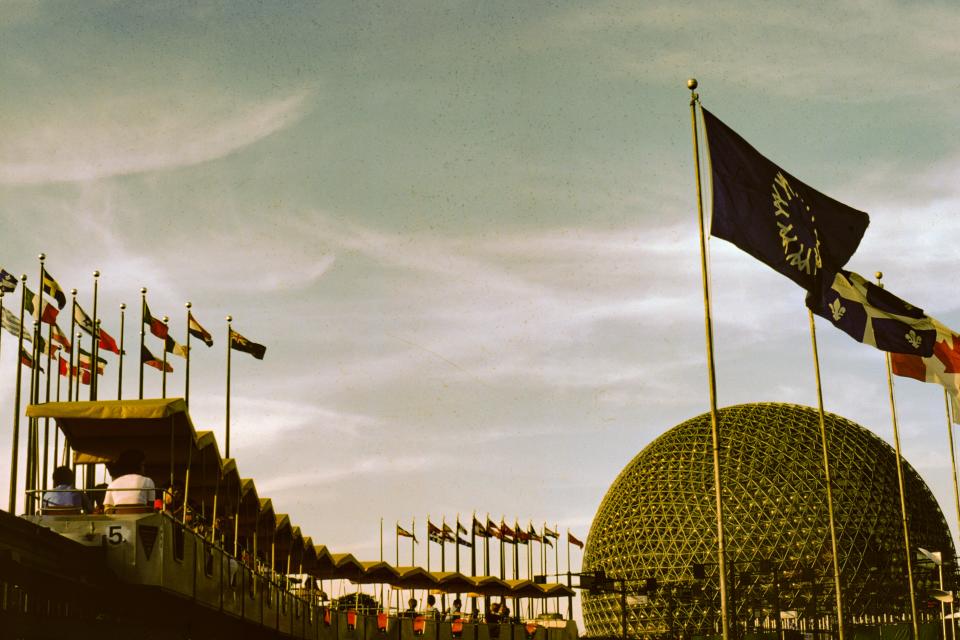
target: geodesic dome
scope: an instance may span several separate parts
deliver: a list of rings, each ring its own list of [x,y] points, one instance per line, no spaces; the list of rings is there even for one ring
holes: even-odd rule
[[[727,550],[729,611],[740,629],[750,628],[780,617],[780,612],[794,612],[799,620],[835,619],[836,607],[829,526],[818,413],[814,408],[778,403],[758,403],[722,408],[719,415],[725,541]],[[649,445],[627,465],[607,491],[593,522],[585,548],[584,571],[603,569],[608,576],[628,580],[627,628],[631,637],[711,633],[719,626],[716,514],[709,412],[672,428]],[[838,415],[825,415],[845,619],[852,620],[887,614],[909,616],[910,608],[895,454],[892,448],[872,432]],[[954,564],[954,550],[949,529],[933,495],[912,467],[903,464],[911,547],[943,552],[945,566]],[[584,594],[583,607],[587,636],[620,636],[622,621],[621,599],[616,593]],[[914,563],[914,578],[918,588],[918,608],[926,605],[925,591],[936,586],[935,570]],[[701,564],[705,576],[694,577],[693,564]]]

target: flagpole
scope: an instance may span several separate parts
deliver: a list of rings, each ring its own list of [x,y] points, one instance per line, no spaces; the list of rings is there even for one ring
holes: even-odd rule
[[[461,526],[459,518],[459,511],[456,516],[456,531],[455,535],[456,539],[455,548],[456,548],[455,563],[455,571],[460,574],[460,535],[459,531]]]
[[[227,326],[227,339],[226,343],[227,347],[226,398],[226,432],[225,443],[226,457],[230,457],[230,392],[231,370],[231,356],[232,346],[231,342],[232,330],[231,326],[232,318],[231,314],[226,316]]]
[[[707,362],[710,404],[714,484],[717,520],[717,560],[718,564],[722,638],[729,640],[730,633],[727,606],[726,559],[723,520],[721,475],[720,470],[720,447],[719,420],[716,395],[716,380],[713,347],[713,338],[708,273],[707,269],[705,232],[696,115],[696,107],[699,102],[699,96],[695,91],[698,86],[697,80],[692,78],[687,81],[687,85],[691,92],[690,106],[691,116],[698,214],[701,271],[704,303]]]
[[[71,318],[70,337],[71,345],[68,376],[68,401],[73,401],[73,382],[74,360],[74,346],[80,347],[74,335],[76,331],[76,304],[77,289],[73,288],[71,290],[72,303],[71,308],[72,309]]]
[[[38,437],[37,428],[38,418],[29,418],[28,425],[27,460],[25,489],[29,493],[25,494],[25,510],[28,515],[32,515],[36,512],[34,503],[29,492],[36,488],[37,464],[37,441]],[[32,366],[28,404],[37,402],[39,382],[39,346],[41,338],[40,333],[40,323],[35,315],[32,329],[33,341],[31,353]],[[41,314],[43,301],[39,296],[38,304]]]
[[[82,373],[80,369],[79,362],[82,334],[81,330],[76,330],[75,343],[77,347],[77,354],[76,387],[74,396],[79,403],[80,400],[80,388],[82,381]]]
[[[430,570],[430,537],[431,539],[430,531],[431,523],[430,516],[428,513],[427,518],[427,527],[426,550],[426,568],[428,573]]]
[[[164,338],[163,353],[162,388],[162,398],[166,399],[166,389],[167,367],[167,349],[166,338]],[[165,315],[162,319],[164,325],[167,329],[167,335],[169,335],[169,329],[168,327],[169,317]]]
[[[147,291],[147,287],[142,287],[140,291],[141,293],[141,312],[140,335],[140,345],[139,370],[139,387],[138,398],[143,399],[144,378],[143,359],[142,355],[145,343],[145,333],[144,328],[146,313],[146,303],[145,298]],[[227,457],[229,457],[229,445],[227,448]],[[226,442],[229,444],[229,440]]]
[[[399,561],[399,521],[397,520],[395,524],[395,535],[396,557],[396,566],[398,567],[400,566]]]
[[[489,517],[489,513],[486,513],[486,520],[484,524],[485,531],[487,535],[484,538],[484,575],[490,576],[490,565],[489,542],[490,533],[488,525],[490,521]]]
[[[99,372],[98,356],[99,348],[99,334],[98,313],[97,309],[98,301],[98,281],[100,274],[99,269],[93,272],[94,279],[93,296],[93,331],[91,354],[92,352],[92,376],[90,394],[90,400],[93,401],[97,399],[97,392]]]
[[[192,307],[192,303],[188,300],[185,304],[187,311],[186,355],[185,378],[185,404],[189,407],[190,374],[190,357],[191,353],[190,348],[191,337],[190,330],[190,311]]]
[[[571,556],[570,549],[571,544],[570,541],[570,530],[568,527],[566,540],[567,544],[567,569],[568,587],[572,590]],[[571,594],[568,598],[568,620],[572,620],[573,616],[573,598]]]
[[[814,313],[808,309],[816,385],[820,434],[822,450],[824,476],[826,487],[826,493],[829,525],[832,549],[832,561],[838,624],[838,640],[844,640],[845,636],[841,580],[837,539],[834,514],[831,477],[829,463],[827,435],[825,424],[825,417],[816,332]]]
[[[125,318],[125,314],[126,304],[121,302],[120,307],[120,335],[118,373],[118,382],[117,399],[122,401],[123,364],[124,348]]]
[[[379,541],[380,557],[380,561],[383,562],[383,516],[380,519],[380,532]],[[381,598],[382,600],[382,595]]]
[[[914,640],[919,640],[919,629],[917,615],[916,597],[913,580],[913,562],[909,536],[909,531],[906,512],[905,490],[900,443],[893,385],[891,361],[889,352],[884,352],[886,367],[896,458],[896,466],[898,481],[901,512],[901,518],[904,536],[904,541],[911,608],[911,621]],[[882,272],[877,271],[876,276],[878,286],[883,287],[880,281],[883,276]]]
[[[25,306],[26,284],[27,278],[26,274],[21,274],[21,299],[20,322],[18,340],[18,348],[15,358],[15,366],[17,367],[16,378],[12,447],[11,452],[11,464],[9,494],[8,512],[12,514],[16,513],[16,492],[18,465],[20,406],[22,379],[22,360],[23,326]]]
[[[4,306],[3,307],[4,292],[1,288],[0,291],[0,318],[4,317],[3,316],[3,312]],[[0,344],[2,344],[2,331],[0,331]]]
[[[411,566],[416,566],[415,559],[415,546],[416,542],[415,533],[415,517],[413,517],[411,530],[412,534],[411,541]],[[427,543],[429,551],[429,534]]]
[[[44,417],[44,443],[41,481],[40,485],[42,489],[47,489],[49,446],[49,417]],[[51,368],[52,355],[53,326],[51,323],[48,327],[47,352],[47,371],[45,379],[45,402],[50,403],[50,379],[52,371]]]
[[[960,489],[958,489],[958,481],[954,442],[950,399],[946,388],[944,388],[944,393],[946,420],[948,434],[954,495],[955,506],[957,511],[958,525],[960,525]],[[951,618],[951,640],[955,640],[956,634],[956,621]],[[954,606],[952,600],[950,606],[952,615],[954,612]]]

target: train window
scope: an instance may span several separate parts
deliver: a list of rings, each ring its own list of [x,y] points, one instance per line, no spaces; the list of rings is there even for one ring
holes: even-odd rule
[[[204,543],[204,561],[203,563],[205,575],[209,577],[213,576],[214,564],[214,558],[212,546],[208,543]]]
[[[173,531],[173,556],[176,561],[182,562],[184,558],[185,542],[185,536],[183,526],[175,520],[172,525]]]

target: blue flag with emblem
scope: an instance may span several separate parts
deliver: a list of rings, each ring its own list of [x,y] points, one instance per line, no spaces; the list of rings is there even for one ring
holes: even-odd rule
[[[869,215],[839,202],[806,185],[763,156],[744,139],[705,109],[702,109],[710,155],[713,197],[712,235],[728,241],[792,280],[810,293],[830,286],[834,276],[846,263],[856,250],[869,223]]]
[[[17,278],[13,275],[0,268],[0,291],[7,293],[15,291],[17,284]]]
[[[910,304],[883,288],[850,271],[841,271],[836,274],[829,288],[824,289],[821,295],[810,294],[807,298],[807,306],[815,313],[824,318],[859,342],[871,345],[883,351],[927,357],[931,357],[938,335],[933,320],[924,314],[923,310]]]

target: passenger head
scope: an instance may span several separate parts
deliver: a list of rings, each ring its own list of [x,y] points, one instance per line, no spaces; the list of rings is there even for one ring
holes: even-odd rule
[[[60,466],[55,469],[52,476],[54,486],[68,485],[73,487],[74,483],[74,473],[68,466]]]
[[[417,600],[414,598],[410,598],[408,601],[408,607],[411,609],[415,609],[417,605]]]
[[[432,595],[428,595],[427,600],[427,605],[430,606],[434,606],[436,602],[435,596],[431,594]]]
[[[462,607],[462,603],[460,599],[456,598],[453,602],[453,606],[455,609],[459,609]]]
[[[144,472],[145,460],[144,454],[141,450],[133,449],[129,449],[122,452],[112,467],[111,474],[115,477],[131,474],[138,474]]]

